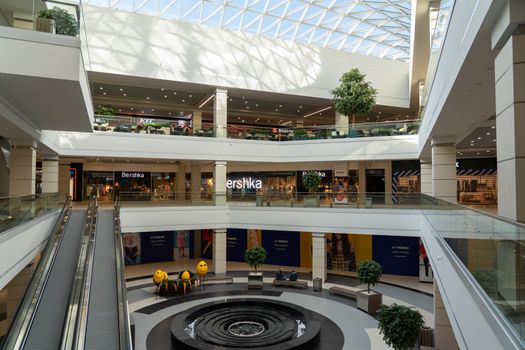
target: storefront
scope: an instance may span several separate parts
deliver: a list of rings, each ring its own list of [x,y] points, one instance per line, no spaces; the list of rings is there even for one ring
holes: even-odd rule
[[[175,178],[176,174],[174,173],[152,173],[151,178],[153,193],[153,198],[156,200],[162,200],[169,199],[174,197],[175,188],[176,184]]]
[[[420,163],[417,159],[416,161],[392,161],[392,199],[393,203],[399,203],[405,201],[410,201],[412,197],[402,195],[409,193],[420,193],[421,189],[420,172]]]
[[[86,171],[84,172],[85,196],[86,199],[94,188],[96,191],[98,201],[109,201],[114,199],[114,172],[104,172]]]
[[[495,158],[485,159],[461,159],[457,161],[457,197],[458,203],[466,205],[497,205],[497,162]]]
[[[296,184],[297,178],[295,172],[238,172],[234,173],[229,173],[227,179],[227,193],[229,198],[238,199],[254,199],[255,194],[260,194],[271,199],[289,199],[294,197],[296,192]]]

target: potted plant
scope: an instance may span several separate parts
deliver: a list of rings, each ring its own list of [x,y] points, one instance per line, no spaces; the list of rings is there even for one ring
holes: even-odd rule
[[[367,290],[357,292],[357,307],[362,310],[370,314],[376,313],[382,303],[382,294],[370,289],[370,285],[374,286],[380,279],[382,275],[381,265],[374,261],[370,260],[364,260],[357,265],[357,276],[361,283],[367,284]]]
[[[394,304],[390,306],[382,305],[378,311],[377,315],[379,332],[383,335],[383,339],[387,345],[396,350],[401,350],[412,349],[417,346],[420,334],[424,324],[423,318],[420,312],[405,306]]]
[[[115,114],[115,110],[111,107],[104,105],[98,105],[96,109],[95,110],[95,115],[101,115],[110,116],[114,116]]]
[[[44,10],[40,11],[37,16],[36,30],[40,31],[51,32],[55,32],[56,34],[60,34],[70,36],[77,36],[79,33],[79,27],[77,19],[72,14],[65,10],[58,7],[53,7],[52,9]],[[54,22],[54,31],[50,31],[49,24],[50,20]]]
[[[263,285],[263,276],[262,272],[258,272],[257,268],[265,262],[266,258],[266,251],[264,247],[256,246],[246,250],[244,255],[245,261],[248,265],[254,268],[255,272],[250,272],[248,276],[248,289],[262,289]]]
[[[365,75],[355,68],[343,74],[339,81],[340,81],[340,86],[331,91],[335,110],[340,114],[352,117],[352,128],[355,124],[355,119],[357,115],[364,114],[371,112],[376,103],[377,90],[373,88],[370,82],[365,81]]]
[[[303,174],[302,179],[303,184],[306,188],[312,195],[306,196],[304,198],[304,207],[319,207],[319,197],[313,194],[317,192],[319,188],[321,181],[321,177],[318,172],[313,170],[309,170]]]

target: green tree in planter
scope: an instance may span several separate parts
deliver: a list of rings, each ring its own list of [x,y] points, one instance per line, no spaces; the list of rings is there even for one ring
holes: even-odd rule
[[[358,264],[357,269],[357,276],[361,283],[367,284],[367,290],[370,294],[370,285],[374,286],[381,279],[382,273],[381,265],[374,261],[370,260],[364,260]]]
[[[373,88],[370,82],[365,81],[365,75],[355,68],[343,74],[340,80],[340,86],[331,91],[332,96],[335,109],[340,114],[352,117],[352,125],[355,125],[355,118],[357,115],[364,114],[371,112],[376,103],[377,90]]]
[[[115,110],[112,108],[108,106],[104,105],[98,105],[98,106],[95,111],[95,114],[98,115],[104,115],[111,116],[115,115]]]
[[[258,266],[262,265],[265,262],[266,258],[266,252],[265,248],[257,246],[246,250],[244,255],[245,261],[246,263],[257,271]]]
[[[377,313],[378,325],[381,334],[383,334],[383,339],[387,345],[397,350],[404,350],[413,348],[417,342],[422,328],[424,324],[423,316],[418,311],[405,306],[394,304],[390,306],[384,305],[381,306]]]
[[[321,182],[321,177],[318,172],[313,170],[310,170],[303,174],[302,179],[303,185],[307,188],[309,192],[317,192]]]
[[[74,16],[65,10],[58,7],[54,7],[51,9],[43,10],[38,13],[38,17],[43,18],[53,19],[55,22],[56,33],[59,34],[71,36],[77,36],[79,33],[79,27],[78,22]]]

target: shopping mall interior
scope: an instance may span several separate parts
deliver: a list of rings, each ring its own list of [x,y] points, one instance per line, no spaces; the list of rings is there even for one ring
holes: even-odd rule
[[[0,0],[0,349],[340,349],[375,350],[398,349],[472,350],[525,349],[525,246],[520,238],[525,229],[525,141],[519,137],[525,129],[525,1],[519,0]]]

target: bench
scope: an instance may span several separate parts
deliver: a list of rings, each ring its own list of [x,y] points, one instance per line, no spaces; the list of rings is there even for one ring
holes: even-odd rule
[[[204,280],[204,285],[223,284],[233,284],[233,277],[206,277]]]
[[[345,288],[333,286],[334,287],[329,288],[329,293],[332,295],[336,295],[352,299],[357,299],[357,293],[356,291]]]
[[[275,286],[290,287],[303,289],[307,289],[308,287],[308,285],[306,281],[298,281],[282,280],[278,280],[274,279],[273,281],[273,285]]]

